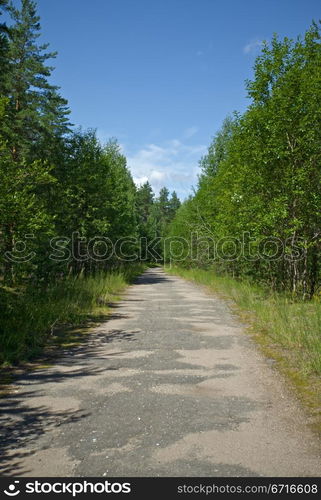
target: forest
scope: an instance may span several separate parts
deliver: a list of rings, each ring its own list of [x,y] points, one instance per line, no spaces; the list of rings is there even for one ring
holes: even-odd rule
[[[321,39],[320,24],[313,22],[304,35],[294,40],[275,35],[271,41],[264,43],[254,65],[253,78],[245,83],[250,104],[243,114],[235,113],[227,117],[200,162],[201,173],[194,194],[184,201],[169,227],[168,271],[193,281],[231,300],[267,356],[275,360],[281,369],[294,383],[302,399],[317,412],[320,387],[321,359],[321,259]]]
[[[171,237],[185,237],[195,249],[185,253],[178,241],[175,254],[184,256],[183,266],[205,267],[214,266],[217,272],[227,272],[237,278],[241,277],[265,284],[276,290],[288,291],[297,296],[306,299],[320,293],[321,193],[321,49],[320,26],[314,22],[302,38],[281,40],[275,35],[271,43],[265,43],[255,63],[253,79],[245,83],[250,104],[243,115],[236,113],[226,118],[220,130],[215,136],[200,164],[201,172],[195,194],[183,203],[171,225],[170,232]]]
[[[176,192],[170,194],[165,186],[156,198],[149,183],[136,187],[117,141],[113,139],[102,145],[93,130],[75,129],[69,121],[68,102],[60,95],[60,89],[49,82],[53,69],[49,63],[57,54],[48,50],[48,44],[38,44],[41,28],[35,2],[28,0],[22,0],[21,9],[0,0],[1,9],[11,20],[1,24],[0,51],[0,283],[1,324],[0,329],[0,362],[9,362],[37,353],[54,324],[79,321],[85,311],[90,311],[97,300],[108,302],[111,292],[118,291],[120,285],[134,269],[126,269],[127,260],[152,260],[161,253],[161,243],[150,256],[148,242],[164,232],[180,204]],[[109,246],[121,242],[120,251],[111,253]],[[140,251],[140,242],[145,240],[144,257]],[[108,271],[109,282],[103,279]]]
[[[198,493],[244,493],[261,499],[262,493],[314,494],[320,491],[321,381],[321,23],[313,20],[320,9],[320,0],[300,1],[138,0],[0,0],[0,469],[7,478],[4,493],[9,496],[30,493],[88,494],[126,493],[141,499],[144,485],[164,489],[165,498]]]
[[[78,324],[99,306],[107,305],[147,263],[155,262],[184,271],[197,270],[205,276],[227,276],[238,282],[251,283],[300,303],[316,302],[320,299],[321,249],[320,209],[321,200],[321,36],[319,23],[313,23],[302,38],[280,40],[276,34],[270,43],[266,42],[255,62],[252,80],[245,82],[250,105],[243,114],[235,112],[226,118],[200,162],[200,175],[193,194],[182,202],[164,186],[156,197],[149,182],[135,186],[127,161],[116,139],[112,138],[104,145],[98,140],[95,130],[76,129],[70,122],[68,103],[58,88],[50,83],[53,69],[49,62],[58,54],[49,51],[49,44],[39,44],[41,29],[36,3],[31,0],[22,0],[20,9],[5,0],[0,0],[0,9],[6,20],[0,27],[0,302],[1,309],[0,342],[0,363],[10,363],[38,354],[57,325]]]

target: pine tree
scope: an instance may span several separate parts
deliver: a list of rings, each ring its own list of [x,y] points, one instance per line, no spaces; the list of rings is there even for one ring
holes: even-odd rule
[[[177,211],[180,208],[181,204],[181,203],[175,191],[173,191],[171,195],[171,197],[169,201],[169,216],[170,222],[174,218]]]
[[[148,181],[136,189],[136,213],[138,228],[138,235],[140,238],[140,247],[142,257],[146,253],[145,249],[147,249],[149,245],[153,240],[155,236],[154,219],[153,215],[154,211],[153,210],[155,205],[154,194],[151,186]],[[152,256],[148,256],[149,258]]]
[[[2,92],[4,82],[4,78],[7,70],[7,63],[8,41],[8,29],[5,23],[0,23],[0,96]],[[2,9],[6,9],[7,4],[7,0],[0,0],[0,17],[2,14]]]
[[[160,213],[161,223],[166,223],[168,219],[169,213],[169,190],[165,187],[164,187],[160,189],[158,200],[158,208]]]
[[[140,225],[145,225],[147,222],[151,212],[151,207],[154,201],[154,194],[151,186],[148,181],[137,189],[136,198],[136,205],[137,209],[138,221]]]
[[[1,104],[3,109],[0,124],[0,143],[1,147],[0,168],[1,187],[0,228],[2,239],[2,246],[5,252],[12,253],[16,242],[22,234],[44,234],[50,225],[43,193],[47,191],[48,186],[52,181],[48,164],[48,151],[56,141],[66,130],[66,102],[57,94],[57,88],[48,83],[52,68],[45,65],[47,59],[53,57],[55,53],[46,53],[47,45],[38,46],[36,42],[40,34],[39,18],[36,14],[36,4],[30,0],[22,0],[21,10],[16,9],[11,2],[7,8],[13,22],[6,32],[3,28],[2,43],[3,66],[0,81]],[[12,282],[16,274],[15,265],[7,258],[4,263],[4,277],[7,282]]]
[[[12,156],[15,161],[27,156],[35,158],[35,150],[41,143],[48,142],[57,136],[64,134],[67,130],[67,101],[61,98],[58,92],[58,87],[50,84],[48,80],[53,69],[51,66],[46,65],[46,61],[56,56],[56,52],[46,52],[48,44],[38,46],[37,41],[40,35],[40,19],[36,12],[36,4],[31,0],[22,0],[20,11],[11,2],[8,7],[8,11],[14,23],[9,30],[10,35],[8,45],[8,68],[0,92],[9,98],[8,114],[2,128],[2,132],[9,145]]]
[[[151,186],[148,181],[145,183],[136,190],[136,209],[138,228],[139,236],[147,239],[147,241],[151,240],[154,237],[152,229],[151,220],[154,202],[154,194]]]

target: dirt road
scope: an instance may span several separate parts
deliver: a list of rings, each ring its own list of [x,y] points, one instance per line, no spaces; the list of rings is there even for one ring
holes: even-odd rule
[[[150,269],[131,286],[121,302],[115,305],[110,319],[94,331],[86,344],[66,352],[54,366],[31,372],[17,381],[10,397],[0,400],[1,418],[2,474],[38,476],[251,476],[321,476],[320,443],[307,427],[306,416],[271,364],[261,356],[237,319],[222,300],[206,294],[202,289],[179,278],[168,276],[160,269]]]

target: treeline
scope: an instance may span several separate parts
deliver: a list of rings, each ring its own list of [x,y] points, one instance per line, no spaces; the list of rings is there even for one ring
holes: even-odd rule
[[[4,363],[12,363],[38,355],[48,341],[61,343],[65,341],[65,327],[85,322],[101,315],[107,306],[144,267],[145,262],[163,259],[162,247],[157,239],[168,226],[180,204],[175,192],[171,195],[164,187],[156,198],[149,183],[136,187],[117,141],[112,139],[106,144],[99,143],[94,130],[77,130],[70,124],[68,102],[61,96],[59,88],[51,84],[50,79],[53,69],[48,62],[57,55],[49,51],[47,44],[39,44],[40,22],[33,0],[22,0],[19,5],[0,0],[0,14],[6,11],[5,22],[0,23],[0,312],[0,366]]]
[[[236,114],[226,119],[200,163],[201,173],[195,194],[182,204],[171,226],[170,233],[172,237],[179,237],[189,240],[191,248],[186,252],[179,241],[173,244],[172,259],[188,267],[199,266],[206,268],[214,265],[217,271],[230,273],[237,277],[245,277],[271,286],[277,290],[286,290],[305,298],[312,297],[320,290],[321,206],[321,45],[320,26],[314,22],[304,37],[293,40],[286,38],[282,41],[275,35],[270,43],[265,43],[255,63],[253,80],[246,82],[247,94],[252,101],[243,115]]]
[[[47,62],[57,55],[48,50],[48,45],[39,44],[40,25],[35,2],[28,0],[22,0],[20,9],[5,0],[0,0],[0,5],[10,17],[9,23],[1,25],[0,46],[0,271],[2,283],[13,286],[30,282],[36,284],[46,283],[73,273],[89,273],[101,269],[112,269],[118,266],[122,260],[140,260],[140,236],[150,239],[160,235],[173,216],[180,203],[175,193],[170,197],[168,190],[164,187],[156,199],[148,182],[140,188],[136,187],[117,141],[113,139],[104,145],[99,142],[94,131],[74,130],[68,119],[69,110],[67,101],[62,97],[58,88],[49,82],[53,68]],[[119,242],[118,254],[112,253],[108,245]],[[152,259],[153,255],[147,255],[147,260]]]

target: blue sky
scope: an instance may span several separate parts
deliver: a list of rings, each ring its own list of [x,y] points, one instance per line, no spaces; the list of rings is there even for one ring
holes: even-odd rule
[[[111,137],[117,137],[128,159],[128,164],[137,183],[149,178],[155,190],[163,185],[176,190],[183,199],[191,190],[191,186],[197,182],[198,162],[225,116],[234,110],[243,111],[248,103],[244,85],[245,79],[251,77],[253,63],[263,39],[270,39],[275,31],[282,36],[295,37],[306,30],[313,19],[318,20],[321,16],[321,0],[96,0],[37,0],[44,39],[50,43],[50,47],[58,52],[53,80],[61,86],[61,92],[69,101],[72,111],[71,122],[84,127],[97,128],[98,136],[104,141]]]

